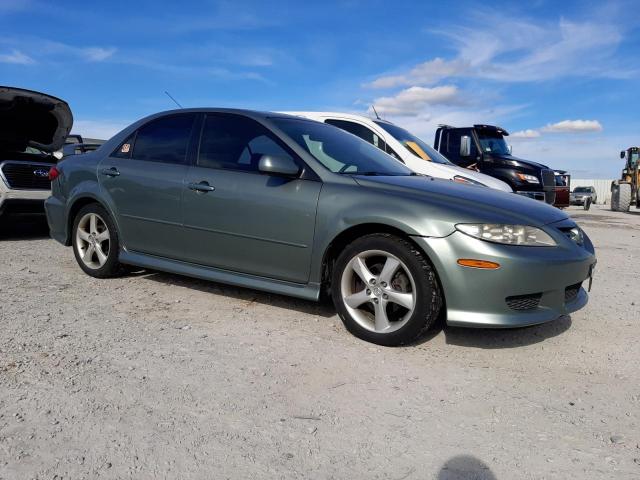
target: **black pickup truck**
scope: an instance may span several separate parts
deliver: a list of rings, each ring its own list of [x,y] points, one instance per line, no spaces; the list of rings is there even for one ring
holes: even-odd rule
[[[506,142],[504,137],[509,135],[507,131],[499,127],[490,125],[475,125],[471,127],[458,128],[446,125],[439,125],[435,135],[434,148],[454,163],[462,167],[474,169],[480,172],[497,178],[509,184],[516,193],[553,204],[555,200],[555,172],[547,166],[532,161],[514,157],[511,153],[511,148]]]

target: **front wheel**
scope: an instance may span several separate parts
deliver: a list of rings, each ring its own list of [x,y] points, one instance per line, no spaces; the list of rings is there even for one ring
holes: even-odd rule
[[[346,328],[354,335],[364,340],[381,345],[396,346],[414,342],[435,323],[443,302],[440,288],[434,270],[423,254],[411,243],[399,237],[387,234],[371,234],[360,238],[349,245],[337,259],[332,278],[332,296],[337,310]]]
[[[89,275],[98,278],[106,278],[116,276],[122,272],[122,265],[118,262],[119,248],[119,239],[116,226],[109,214],[101,205],[95,203],[84,206],[76,215],[73,228],[72,241],[75,257],[82,270]]]

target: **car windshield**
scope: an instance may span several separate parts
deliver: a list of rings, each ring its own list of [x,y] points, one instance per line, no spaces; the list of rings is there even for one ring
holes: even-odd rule
[[[376,175],[413,175],[412,171],[376,147],[361,139],[336,127],[322,123],[301,119],[279,118],[272,118],[273,123],[299,145],[314,157],[325,167],[335,173],[345,174]]]
[[[509,148],[501,133],[489,131],[481,131],[477,131],[478,138],[480,142],[481,148],[484,153],[489,153],[495,155],[510,155]]]
[[[574,193],[589,193],[590,191],[591,190],[587,187],[576,187],[574,191]]]
[[[387,122],[377,121],[373,121],[386,131],[405,147],[410,152],[414,155],[424,160],[447,165],[453,165],[449,160],[423,141],[406,130],[400,127]]]

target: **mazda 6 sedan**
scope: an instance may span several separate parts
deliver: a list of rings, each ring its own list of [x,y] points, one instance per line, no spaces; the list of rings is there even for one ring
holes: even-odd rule
[[[228,109],[185,109],[156,114],[132,124],[94,152],[70,157],[51,169],[52,195],[45,204],[52,237],[72,248],[80,268],[90,276],[102,278],[120,274],[128,265],[164,271],[313,300],[329,293],[347,329],[362,339],[385,346],[412,343],[441,316],[451,325],[477,327],[514,327],[544,323],[581,308],[587,303],[586,280],[590,284],[596,259],[590,239],[564,212],[537,201],[486,188],[440,180],[414,173],[372,145],[333,126],[287,115]]]

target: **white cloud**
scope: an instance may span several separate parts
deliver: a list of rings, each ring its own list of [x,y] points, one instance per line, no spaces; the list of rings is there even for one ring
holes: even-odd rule
[[[420,64],[413,68],[408,74],[400,75],[382,76],[365,86],[373,88],[390,88],[412,84],[416,84],[429,85],[437,82],[443,78],[461,75],[468,70],[470,66],[467,62],[460,60],[447,61],[439,57]]]
[[[437,32],[448,38],[457,51],[456,57],[449,60],[438,57],[419,64],[407,71],[378,77],[366,85],[373,88],[389,88],[413,85],[432,85],[443,79],[461,77],[488,79],[504,82],[524,82],[548,80],[569,76],[581,76],[627,78],[635,75],[635,70],[618,65],[614,61],[616,50],[622,39],[619,24],[612,22],[573,22],[563,19],[556,23],[546,25],[535,22],[491,14],[490,16],[476,16],[476,20],[471,26],[452,28],[444,32]]]
[[[0,54],[0,63],[5,63],[23,65],[28,65],[36,63],[34,59],[29,56],[18,50],[12,50],[11,53],[4,54]]]
[[[77,53],[85,59],[92,62],[100,62],[106,60],[114,55],[116,48],[89,47],[87,48],[83,48],[77,49]]]
[[[112,47],[90,46],[89,47],[72,45],[46,39],[35,37],[22,37],[18,38],[0,37],[0,45],[4,45],[12,49],[11,54],[0,55],[0,62],[26,64],[41,63],[39,64],[60,63],[61,57],[66,61],[72,58],[88,62],[101,62],[109,59],[113,57],[118,49]]]
[[[595,120],[565,120],[553,124],[549,124],[542,128],[542,132],[557,133],[576,133],[599,132],[603,130],[603,128],[599,121]]]
[[[526,130],[517,131],[511,134],[510,133],[510,138],[529,139],[537,138],[541,135],[539,131],[538,130],[530,129],[524,129]]]
[[[381,97],[374,100],[374,104],[378,113],[390,115],[406,115],[410,116],[419,114],[427,105],[458,105],[463,103],[458,88],[452,85],[446,85],[430,88],[414,86],[401,91],[393,97]]]

